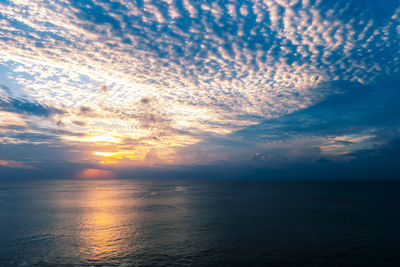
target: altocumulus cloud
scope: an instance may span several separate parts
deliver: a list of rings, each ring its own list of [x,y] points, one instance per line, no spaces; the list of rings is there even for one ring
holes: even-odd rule
[[[108,139],[115,144],[112,149],[136,151],[135,157],[127,152],[126,158],[145,160],[146,154],[156,149],[161,162],[178,164],[209,163],[218,160],[238,162],[245,160],[259,164],[274,165],[289,161],[351,160],[356,155],[351,153],[383,145],[397,136],[398,93],[400,32],[400,2],[395,0],[375,1],[370,0],[332,1],[309,0],[199,1],[184,0],[156,1],[63,1],[1,1],[0,6],[0,65],[5,74],[0,75],[2,87],[0,108],[3,114],[13,113],[13,119],[3,120],[3,126],[28,129],[40,129],[41,134],[57,135],[53,144],[77,145],[86,135],[91,140]],[[2,144],[17,142],[3,132]],[[388,123],[382,123],[382,118],[388,118]],[[390,138],[382,134],[391,131]]]

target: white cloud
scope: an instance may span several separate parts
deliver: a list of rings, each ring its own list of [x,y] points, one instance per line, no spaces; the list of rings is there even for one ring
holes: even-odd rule
[[[110,133],[131,138],[146,138],[154,133],[140,127],[141,99],[148,97],[158,100],[154,108],[173,130],[164,134],[179,140],[184,134],[176,134],[176,129],[194,137],[209,133],[224,134],[258,122],[265,118],[277,117],[311,105],[333,92],[315,90],[321,81],[344,80],[368,83],[382,75],[391,75],[399,70],[398,50],[399,8],[385,18],[376,18],[373,8],[362,10],[358,17],[354,17],[351,5],[322,7],[323,2],[282,0],[278,1],[231,2],[225,5],[220,3],[196,5],[195,1],[184,0],[181,8],[173,1],[165,1],[166,9],[155,1],[147,0],[141,8],[128,1],[120,1],[127,8],[111,9],[110,5],[96,1],[100,8],[95,9],[87,8],[75,1],[14,1],[10,4],[1,3],[0,63],[8,69],[8,79],[20,86],[26,96],[42,104],[48,104],[68,111],[59,118],[65,125],[79,131],[107,129]],[[79,118],[79,109],[83,106],[91,107],[103,116]],[[99,88],[105,84],[109,85],[107,95],[99,95]],[[85,121],[84,127],[73,126],[73,121]],[[164,123],[154,127],[164,128]],[[193,137],[195,143],[199,138]]]

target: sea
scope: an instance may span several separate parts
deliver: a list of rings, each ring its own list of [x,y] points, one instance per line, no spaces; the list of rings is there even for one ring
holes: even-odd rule
[[[0,266],[400,266],[400,181],[353,181],[261,180],[175,179],[89,180],[46,180],[27,179],[23,180],[0,180]]]

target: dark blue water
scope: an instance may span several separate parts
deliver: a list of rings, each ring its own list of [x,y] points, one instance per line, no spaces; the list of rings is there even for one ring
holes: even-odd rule
[[[91,180],[49,180],[45,181],[0,181],[0,266],[24,266],[87,265],[158,266],[162,265],[189,266],[239,266],[400,266],[400,182],[390,181],[217,181],[115,180],[111,181]]]

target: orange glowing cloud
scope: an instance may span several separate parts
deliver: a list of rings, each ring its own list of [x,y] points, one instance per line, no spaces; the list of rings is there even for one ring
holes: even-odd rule
[[[108,170],[106,170],[87,168],[89,169],[85,169],[78,174],[77,177],[78,178],[86,179],[90,179],[103,178],[101,179],[108,178],[115,178],[115,177],[114,173]]]

